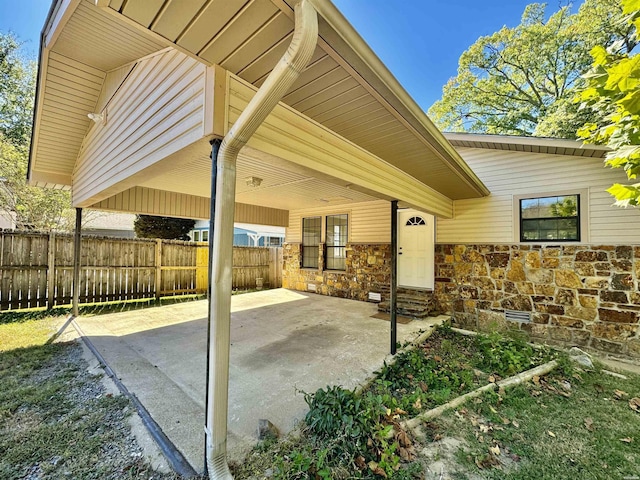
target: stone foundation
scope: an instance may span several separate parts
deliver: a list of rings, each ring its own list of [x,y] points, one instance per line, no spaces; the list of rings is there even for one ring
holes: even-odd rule
[[[390,267],[391,253],[389,244],[346,244],[346,265],[344,271],[322,270],[324,245],[319,246],[319,269],[301,268],[301,245],[296,243],[288,243],[283,245],[283,258],[284,262],[283,277],[283,287],[300,291],[312,291],[308,285],[314,285],[317,293],[325,295],[358,300],[367,301],[369,292],[381,292],[381,285],[390,284]]]
[[[464,328],[482,330],[512,324],[529,333],[533,340],[591,348],[616,355],[640,358],[640,294],[638,290],[640,278],[640,246],[550,245],[466,245],[440,244],[436,246],[435,265],[435,294],[440,310],[452,313],[454,324]],[[527,323],[506,321],[505,310],[531,312],[531,321]]]

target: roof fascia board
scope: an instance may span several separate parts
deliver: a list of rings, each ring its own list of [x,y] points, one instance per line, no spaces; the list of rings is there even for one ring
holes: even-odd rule
[[[51,48],[61,33],[64,27],[78,6],[81,0],[59,0],[53,5],[42,33],[43,43],[43,47],[46,49]]]
[[[608,147],[601,145],[589,144],[576,140],[554,138],[542,137],[529,137],[502,135],[447,132],[443,134],[448,140],[465,141],[475,143],[496,143],[508,145],[524,145],[553,147],[570,148],[576,149],[585,148],[601,151],[609,151]]]
[[[400,104],[396,106],[381,94],[375,86],[368,80],[361,76],[352,64],[352,59],[347,58],[326,40],[321,31],[319,44],[337,61],[359,80],[368,91],[373,94],[387,106],[391,112],[439,155],[441,159],[453,169],[474,191],[483,196],[489,195],[489,191],[439,130],[401,85],[380,59],[376,55],[342,14],[329,0],[313,0],[314,6],[320,15],[348,47],[354,52],[358,59],[377,80]],[[431,144],[425,137],[425,132],[435,141],[436,145]],[[404,110],[412,118],[407,118],[400,110]]]

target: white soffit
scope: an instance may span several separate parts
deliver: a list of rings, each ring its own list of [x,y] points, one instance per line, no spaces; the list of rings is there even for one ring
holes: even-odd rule
[[[67,4],[66,22],[59,21],[48,35],[51,41],[43,53],[41,84],[32,157],[34,171],[71,176],[80,145],[89,125],[86,115],[96,107],[107,73],[171,45],[209,65],[218,64],[250,83],[259,87],[288,46],[293,30],[293,8],[283,0],[111,0],[106,7],[98,7],[90,0],[58,0],[59,5]],[[335,8],[328,0],[314,0],[320,14],[320,40],[312,61],[284,98],[285,103],[398,168],[451,199],[476,197],[488,194],[485,187]],[[74,68],[63,75],[53,73],[63,63],[73,63]],[[73,114],[55,117],[53,112],[64,112],[68,110]],[[54,146],[53,140],[60,138],[60,132],[65,137]]]

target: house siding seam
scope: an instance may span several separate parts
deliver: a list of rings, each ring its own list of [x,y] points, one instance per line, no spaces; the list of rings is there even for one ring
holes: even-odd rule
[[[324,295],[363,301],[368,301],[368,292],[381,292],[382,287],[390,283],[390,272],[391,252],[389,244],[356,244],[348,243],[346,249],[346,266],[345,271],[335,271],[301,268],[301,243],[286,243],[283,247],[284,266],[283,271],[283,287],[300,291],[309,291],[309,285],[315,285],[316,293]],[[322,258],[323,244],[319,248],[319,256],[322,264]]]
[[[531,339],[569,346],[576,345],[619,356],[640,358],[640,294],[638,290],[640,279],[640,246],[620,245],[503,245],[481,244],[437,244],[435,258],[435,294],[438,308],[452,314],[454,325],[475,330],[484,330],[516,326],[530,335]],[[518,323],[505,320],[505,309],[531,312],[531,323]]]

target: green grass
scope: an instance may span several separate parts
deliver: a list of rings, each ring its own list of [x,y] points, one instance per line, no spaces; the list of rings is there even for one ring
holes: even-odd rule
[[[606,375],[599,370],[588,372],[575,369],[565,357],[547,348],[532,348],[521,338],[503,338],[496,335],[481,337],[463,337],[444,327],[419,348],[398,356],[396,363],[382,369],[366,391],[359,397],[334,387],[311,396],[311,411],[301,433],[278,442],[272,440],[258,445],[244,463],[232,466],[236,478],[262,478],[267,475],[275,479],[300,478],[384,478],[370,465],[383,466],[387,479],[430,478],[486,479],[620,479],[640,474],[640,414],[630,408],[629,399],[640,396],[640,377],[631,375],[625,380]],[[410,460],[398,458],[400,436],[385,437],[384,430],[392,424],[397,432],[401,425],[396,421],[413,416],[488,382],[489,377],[505,377],[552,359],[557,357],[561,367],[552,374],[517,387],[488,394],[425,425],[427,439],[413,439]],[[616,389],[626,392],[620,400],[614,393]],[[367,433],[360,432],[365,424],[372,425]],[[389,408],[386,414],[379,411]]]
[[[621,479],[640,475],[640,414],[630,408],[628,399],[640,396],[640,377],[629,373],[627,380],[605,375],[598,369],[592,372],[577,371],[572,373],[555,372],[537,383],[531,382],[503,392],[487,394],[477,403],[471,403],[456,412],[450,412],[430,426],[442,436],[464,439],[467,445],[458,452],[458,461],[468,473],[479,475],[483,478],[523,480],[528,479]],[[629,394],[617,399],[614,390],[620,390]],[[467,474],[459,472],[457,478],[468,478]],[[501,450],[497,456],[496,446]]]
[[[174,475],[163,475],[153,471],[141,458],[126,419],[132,410],[126,397],[106,394],[99,377],[88,373],[86,363],[82,358],[82,347],[77,343],[47,343],[59,318],[46,318],[41,320],[28,320],[0,325],[0,478],[110,478],[114,479],[155,478],[178,478]]]

